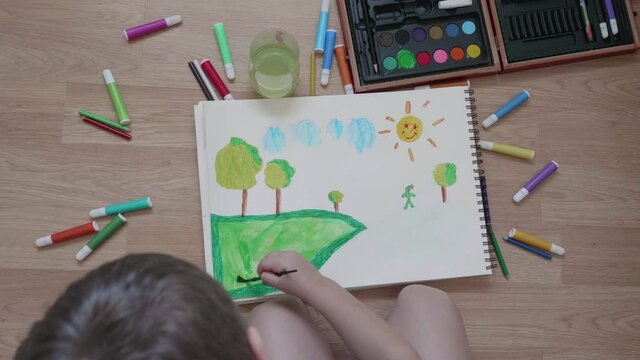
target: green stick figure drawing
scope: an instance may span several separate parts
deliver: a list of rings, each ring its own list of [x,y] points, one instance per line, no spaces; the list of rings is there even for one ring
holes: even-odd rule
[[[403,194],[402,193],[402,198],[405,198],[406,200],[404,207],[404,210],[406,210],[410,207],[413,208],[415,207],[411,199],[417,196],[411,192],[413,191],[414,185],[412,184],[406,187]]]

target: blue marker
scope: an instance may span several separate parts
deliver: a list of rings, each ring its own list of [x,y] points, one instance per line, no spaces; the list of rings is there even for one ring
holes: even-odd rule
[[[333,57],[333,50],[335,46],[336,38],[336,29],[329,29],[326,33],[325,49],[323,59],[321,74],[321,78],[320,82],[322,86],[327,86],[329,82],[330,73],[332,65]]]
[[[503,239],[508,242],[512,244],[522,248],[530,251],[536,254],[549,260],[553,259],[552,258],[552,255],[547,252],[521,242],[516,240],[509,237],[504,237]]]
[[[315,45],[315,49],[314,49],[316,53],[323,53],[325,46],[325,38],[327,31],[329,14],[330,4],[330,0],[322,0],[321,5],[320,17],[319,18],[316,38]],[[333,48],[331,48],[331,52],[333,52]]]
[[[485,128],[489,127],[505,116],[519,106],[525,102],[530,98],[530,93],[523,89],[520,93],[511,99],[494,113],[487,118],[482,122],[482,126]]]

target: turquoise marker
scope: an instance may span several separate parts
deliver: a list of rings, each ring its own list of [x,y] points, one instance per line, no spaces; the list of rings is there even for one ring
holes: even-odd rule
[[[130,122],[128,111],[119,91],[112,73],[108,68],[103,71],[103,77],[109,93],[115,110],[120,124],[125,125],[129,124]]]
[[[100,231],[76,254],[76,261],[82,261],[100,246],[123,226],[126,224],[127,220],[122,214],[119,214],[115,217]]]
[[[321,0],[321,7],[317,30],[315,45],[314,49],[316,53],[323,53],[325,50],[325,41],[328,24],[329,13],[330,5],[330,0]]]
[[[109,205],[105,207],[94,209],[90,211],[90,217],[95,218],[129,212],[151,208],[152,204],[150,197],[142,197],[144,198],[135,199],[130,201]]]
[[[235,80],[235,73],[234,68],[232,62],[232,58],[228,43],[227,37],[224,25],[223,23],[216,23],[214,26],[214,30],[223,62],[224,63],[226,75],[229,80]]]
[[[482,122],[483,128],[488,128],[502,118],[525,102],[530,98],[530,94],[527,90],[523,90],[511,99],[493,114],[492,114]]]

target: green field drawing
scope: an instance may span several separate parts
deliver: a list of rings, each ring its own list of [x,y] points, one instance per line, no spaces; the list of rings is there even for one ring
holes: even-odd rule
[[[342,245],[367,228],[364,224],[347,215],[329,211],[308,209],[278,214],[241,216],[221,216],[211,213],[212,246],[214,269],[214,277],[224,285],[234,299],[264,296],[277,290],[260,283],[238,283],[236,277],[251,278],[257,276],[256,269],[260,260],[270,252],[286,250],[296,251],[311,262],[318,270]]]

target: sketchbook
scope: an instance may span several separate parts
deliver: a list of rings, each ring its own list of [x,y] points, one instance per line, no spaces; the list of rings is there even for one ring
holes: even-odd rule
[[[213,101],[199,103],[194,108],[195,115],[206,271],[221,282],[235,300],[253,300],[276,294],[276,290],[256,281],[242,281],[256,277],[256,266],[268,252],[288,250],[298,251],[323,273],[344,287],[354,289],[450,278],[490,274],[492,266],[486,239],[485,204],[481,190],[477,135],[472,93],[468,86],[366,94],[257,100]]]

